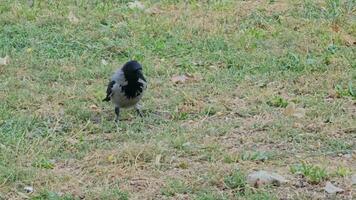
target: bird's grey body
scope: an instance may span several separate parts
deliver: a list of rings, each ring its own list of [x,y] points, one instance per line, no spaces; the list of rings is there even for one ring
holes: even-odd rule
[[[147,86],[147,83],[142,73],[142,67],[138,62],[134,61],[130,61],[125,64],[122,68],[117,70],[113,75],[107,89],[107,97],[102,101],[111,101],[115,105],[116,121],[118,121],[119,116],[120,108],[124,108],[135,107],[139,115],[143,116],[142,115],[139,108],[138,103],[140,101]]]
[[[112,96],[111,100],[115,105],[116,106],[122,108],[127,108],[132,107],[137,105],[137,104],[141,99],[143,95],[143,91],[137,96],[133,98],[127,98],[124,91],[122,90],[122,86],[126,86],[128,83],[126,79],[125,78],[124,73],[121,68],[115,72],[115,73],[112,77],[111,81],[115,81],[115,83],[112,88],[113,93]],[[143,90],[147,89],[146,88],[146,82],[140,79],[137,80],[142,83],[143,83]]]

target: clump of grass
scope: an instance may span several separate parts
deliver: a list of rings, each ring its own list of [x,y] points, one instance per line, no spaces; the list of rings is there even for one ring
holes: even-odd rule
[[[353,88],[353,85],[351,81],[350,81],[348,85],[346,87],[341,84],[337,84],[335,87],[335,90],[338,96],[343,97],[352,96],[350,97],[356,98],[356,89]]]
[[[269,106],[276,107],[280,107],[284,108],[287,107],[288,103],[288,101],[283,98],[279,96],[276,96],[271,99],[272,100],[267,101],[267,103]]]
[[[49,160],[45,158],[40,158],[40,159],[33,163],[33,166],[37,168],[49,169],[53,169],[55,166],[55,165],[53,160]]]
[[[227,187],[231,189],[238,189],[240,191],[244,191],[246,184],[246,174],[239,170],[236,170],[231,173],[224,178],[224,182]]]
[[[303,61],[300,55],[296,54],[297,53],[288,52],[288,53],[280,58],[279,57],[279,61],[280,69],[283,70],[287,70],[296,72],[300,72],[300,71],[304,70],[305,66]]]
[[[352,150],[352,145],[347,143],[346,141],[337,139],[330,139],[329,141],[328,139],[325,145],[326,145],[326,149],[329,151],[337,153],[350,153]]]
[[[307,178],[308,182],[309,182],[312,184],[317,184],[327,179],[328,178],[328,174],[325,168],[309,164],[303,163],[301,164],[295,165],[290,168],[290,171],[294,174],[301,174]]]
[[[241,160],[245,160],[258,161],[265,161],[271,159],[273,156],[273,154],[269,152],[256,151],[254,152],[243,152],[240,156]]]
[[[277,200],[278,198],[274,195],[267,191],[260,190],[256,190],[248,189],[244,194],[238,193],[235,194],[237,200],[238,199],[255,200]]]
[[[334,22],[338,21],[338,19],[342,16],[343,12],[343,10],[341,6],[341,1],[339,0],[326,0],[327,8],[326,12],[326,16]]]
[[[102,199],[109,199],[124,200],[128,200],[129,198],[129,196],[127,192],[124,192],[119,189],[120,188],[115,188],[113,189],[109,189],[105,190],[99,194],[101,200]]]
[[[215,191],[207,190],[209,191],[199,192],[194,199],[197,200],[228,200],[228,199],[225,195],[214,192]]]
[[[34,177],[33,170],[31,169],[26,168],[22,168],[18,166],[14,165],[7,166],[3,165],[0,162],[0,182],[4,184],[13,183],[19,180],[26,180],[30,179]]]
[[[161,190],[162,195],[166,196],[170,196],[171,197],[175,195],[176,194],[186,194],[191,192],[191,188],[184,183],[183,181],[179,180],[172,180],[168,182]]]
[[[236,153],[231,153],[233,154],[224,154],[223,162],[224,161],[226,163],[235,163],[239,162],[240,158],[240,155]]]
[[[337,167],[337,170],[336,170],[334,175],[341,177],[345,177],[348,176],[352,174],[352,172],[349,168],[341,166]]]
[[[41,192],[37,195],[31,198],[31,200],[76,200],[80,198],[76,198],[69,194],[61,195],[57,194],[56,192],[48,191],[46,190]]]

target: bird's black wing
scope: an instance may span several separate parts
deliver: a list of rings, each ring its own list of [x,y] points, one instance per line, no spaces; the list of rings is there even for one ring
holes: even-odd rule
[[[115,81],[111,81],[111,83],[110,81],[107,87],[107,91],[106,92],[107,94],[105,99],[102,100],[104,101],[110,101],[112,94],[113,90],[112,92],[112,89],[115,83]]]

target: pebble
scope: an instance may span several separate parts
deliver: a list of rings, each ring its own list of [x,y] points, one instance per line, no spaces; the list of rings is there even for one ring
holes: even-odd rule
[[[344,191],[344,190],[338,187],[334,186],[331,182],[327,182],[324,188],[325,191],[330,194],[334,194],[339,193]]]
[[[353,174],[351,177],[351,183],[352,185],[356,185],[356,174]]]
[[[247,181],[251,186],[258,187],[261,185],[268,184],[279,186],[284,183],[288,182],[284,177],[276,173],[270,172],[265,171],[261,170],[262,171],[258,171],[250,173],[247,177]]]

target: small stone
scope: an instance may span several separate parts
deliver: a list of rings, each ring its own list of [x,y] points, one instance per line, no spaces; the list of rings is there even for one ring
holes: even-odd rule
[[[288,182],[284,177],[276,173],[264,171],[263,170],[259,171],[250,173],[247,177],[247,181],[251,186],[258,187],[261,185],[266,184],[271,184],[277,186],[279,186],[284,183]]]
[[[334,194],[339,193],[344,191],[344,190],[338,187],[334,186],[331,182],[327,182],[324,188],[325,191],[330,194]]]
[[[79,20],[75,14],[71,11],[70,11],[68,15],[68,19],[71,23],[76,24],[80,21]]]
[[[104,59],[101,60],[102,65],[108,65],[108,62]]]
[[[32,193],[34,191],[33,187],[29,186],[25,186],[24,189],[25,192],[28,193]]]
[[[344,154],[343,157],[347,159],[351,159],[352,157],[352,155],[350,154]]]
[[[34,0],[28,0],[27,3],[28,1],[28,6],[32,8],[34,5]]]
[[[7,54],[4,58],[0,57],[0,65],[4,65],[4,66],[9,64],[10,60],[10,58]]]
[[[356,174],[353,174],[351,177],[351,183],[352,185],[356,185]]]

